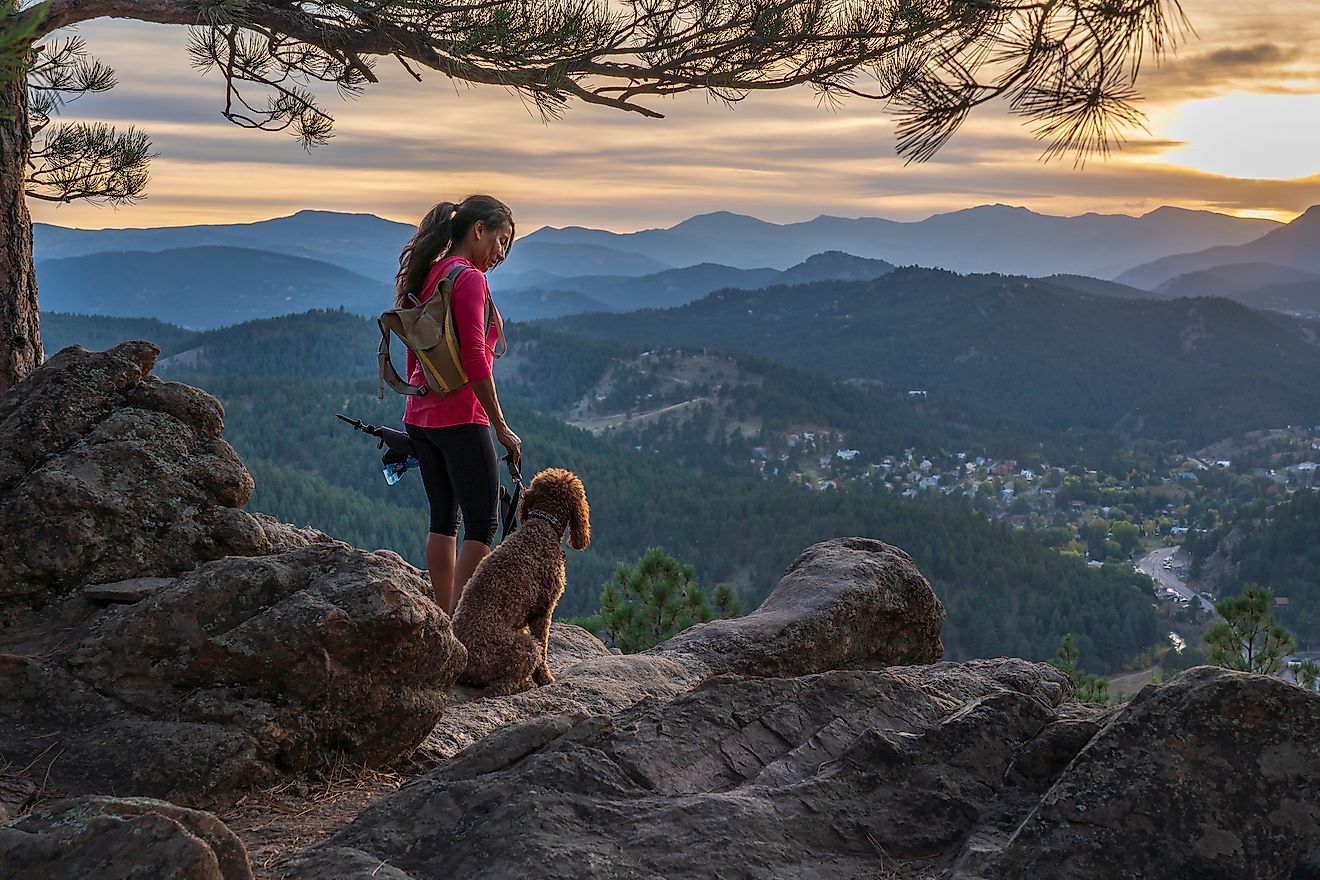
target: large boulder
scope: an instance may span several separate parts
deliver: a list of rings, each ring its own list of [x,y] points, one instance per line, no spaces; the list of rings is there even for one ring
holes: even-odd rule
[[[716,677],[671,701],[647,700],[613,717],[544,717],[502,728],[361,814],[353,824],[296,859],[288,876],[309,880],[538,877],[543,878],[774,878],[916,876],[889,872],[899,863],[930,868],[943,863],[998,808],[1014,757],[1055,719],[1057,707],[1073,692],[1066,677],[1053,667],[1013,659],[880,670],[844,670],[792,678]]]
[[[185,572],[200,562],[228,555],[257,555],[328,538],[313,531],[285,528],[241,510],[253,490],[253,481],[230,445],[221,438],[223,408],[210,394],[149,375],[159,350],[147,342],[128,342],[105,352],[88,352],[77,346],[62,350],[0,399],[0,625],[3,630],[21,612],[53,602],[82,585]]]
[[[102,353],[66,348],[0,399],[0,752],[9,767],[26,767],[64,795],[113,791],[193,802],[209,794],[342,760],[368,764],[389,764],[413,749],[440,718],[466,657],[419,572],[393,553],[355,550],[319,532],[243,511],[253,480],[221,435],[222,409],[203,391],[149,376],[158,349],[136,341]]]
[[[850,537],[830,540],[811,546],[791,562],[776,587],[751,615],[694,626],[649,652],[654,655],[698,663],[714,674],[733,672],[752,675],[794,676],[859,664],[878,666],[931,664],[943,658],[941,632],[946,615],[942,604],[909,555],[905,551],[874,538]]]
[[[669,700],[714,676],[730,672],[769,676],[794,676],[858,665],[875,667],[934,662],[942,657],[941,631],[945,612],[931,587],[905,552],[876,539],[841,538],[813,545],[796,558],[763,604],[745,617],[696,625],[650,651],[628,656],[612,656],[601,642],[579,628],[553,625],[549,655],[556,682],[509,697],[481,698],[481,692],[459,688],[455,704],[416,753],[422,767],[434,766],[502,725],[540,717],[611,715],[645,699]]]
[[[965,860],[956,875],[961,880],[1000,880],[1044,876],[1065,880],[1110,880],[1114,878],[1194,877],[1206,880],[1300,880],[1320,875],[1320,695],[1272,677],[1198,666],[1162,686],[1148,686],[1089,742],[1000,851]]]
[[[443,715],[449,689],[465,664],[465,651],[452,634],[448,619],[426,596],[428,588],[414,569],[390,552],[368,553],[334,542],[263,557],[233,557],[206,563],[134,604],[117,603],[63,625],[0,635],[0,753],[19,766],[58,755],[49,768],[50,782],[61,792],[78,794],[108,791],[189,801],[203,794],[270,779],[284,772],[308,772],[343,757],[358,763],[386,764],[413,749]]]
[[[27,816],[0,827],[0,876],[8,880],[105,880],[127,878],[146,880],[253,880],[248,858],[241,841],[214,815],[155,800],[89,797],[56,801]]]

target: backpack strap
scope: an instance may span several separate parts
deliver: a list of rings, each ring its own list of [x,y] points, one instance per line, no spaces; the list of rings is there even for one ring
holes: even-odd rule
[[[508,344],[504,332],[502,318],[494,302],[487,285],[486,316],[485,323],[487,334],[493,323],[498,337],[493,355],[495,359],[502,358],[507,352]],[[455,285],[462,272],[473,267],[467,264],[460,263],[451,269],[446,278],[452,280]]]

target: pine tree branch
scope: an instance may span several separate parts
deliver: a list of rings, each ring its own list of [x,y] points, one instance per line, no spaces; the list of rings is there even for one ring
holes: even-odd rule
[[[1142,125],[1134,85],[1144,57],[1156,57],[1176,44],[1185,22],[1176,0],[1047,0],[1038,3],[995,0],[632,0],[611,4],[580,0],[340,0],[324,4],[287,0],[50,0],[25,12],[42,11],[41,33],[100,16],[205,27],[214,48],[208,59],[227,77],[226,115],[239,125],[296,132],[308,145],[328,139],[332,121],[304,87],[311,81],[333,82],[349,95],[375,80],[368,58],[393,56],[417,79],[423,67],[463,81],[512,88],[552,117],[571,99],[660,118],[644,100],[703,90],[726,104],[742,101],[751,93],[807,85],[831,102],[846,96],[888,102],[899,115],[899,153],[918,162],[935,154],[974,109],[999,98],[1036,128],[1048,158],[1072,151],[1080,157],[1109,151],[1117,130]],[[269,94],[264,107],[242,97],[244,87]]]

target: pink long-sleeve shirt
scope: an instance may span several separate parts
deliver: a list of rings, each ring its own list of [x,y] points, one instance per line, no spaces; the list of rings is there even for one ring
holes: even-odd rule
[[[462,264],[471,268],[461,273],[456,280],[453,293],[453,310],[460,347],[460,358],[470,383],[486,379],[492,376],[494,353],[498,335],[494,323],[486,330],[486,306],[489,294],[485,276],[462,257],[447,257],[434,265],[423,288],[422,301],[427,300],[435,288],[438,278],[443,278],[454,265]],[[405,405],[404,422],[422,427],[439,428],[465,424],[490,425],[489,418],[469,384],[455,393],[442,397],[433,393],[422,396],[408,396]],[[425,384],[425,376],[416,358],[409,351],[406,364],[409,383],[416,385]]]

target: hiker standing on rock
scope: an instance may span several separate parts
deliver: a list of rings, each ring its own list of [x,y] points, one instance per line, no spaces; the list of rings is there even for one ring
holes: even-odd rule
[[[430,577],[438,605],[452,616],[467,580],[494,543],[498,517],[499,475],[491,428],[513,464],[519,463],[521,440],[506,424],[496,394],[492,371],[496,343],[502,331],[498,312],[489,307],[490,297],[484,274],[504,260],[516,231],[509,206],[488,195],[472,195],[457,204],[442,201],[427,214],[401,254],[396,283],[396,308],[411,307],[426,301],[452,269],[461,268],[453,283],[453,314],[468,384],[450,395],[407,396],[403,420],[418,460],[431,514],[426,554]],[[423,386],[427,379],[412,352],[407,353],[408,382]],[[459,510],[466,530],[460,550],[456,543]]]

